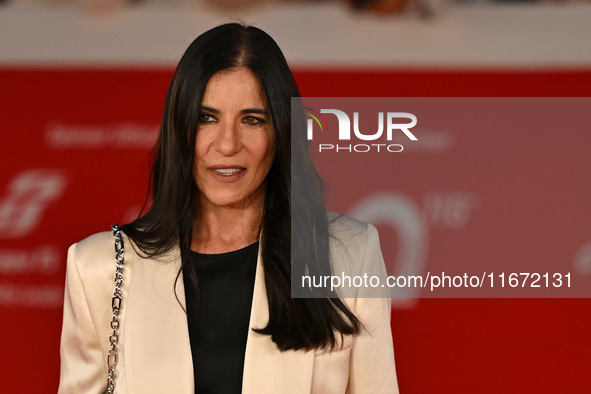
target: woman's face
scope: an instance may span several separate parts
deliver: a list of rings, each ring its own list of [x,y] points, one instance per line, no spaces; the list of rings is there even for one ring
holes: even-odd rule
[[[205,209],[217,207],[246,208],[260,205],[264,199],[265,188],[264,181],[271,167],[274,156],[274,129],[266,97],[258,80],[250,70],[242,68],[234,70],[218,72],[210,78],[203,94],[195,147],[196,159],[194,174],[200,193],[200,208]]]

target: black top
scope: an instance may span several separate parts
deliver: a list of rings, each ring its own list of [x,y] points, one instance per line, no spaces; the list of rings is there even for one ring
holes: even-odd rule
[[[220,254],[203,254],[191,251],[190,258],[198,277],[199,299],[194,286],[186,273],[184,277],[185,291],[196,393],[217,394],[232,394],[241,392],[245,351],[248,332],[259,244],[258,242],[239,250]]]

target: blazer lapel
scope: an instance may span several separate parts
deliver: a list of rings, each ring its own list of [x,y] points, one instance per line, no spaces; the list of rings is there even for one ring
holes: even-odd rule
[[[245,394],[307,393],[311,391],[311,387],[314,359],[314,351],[289,351],[281,352],[269,336],[256,333],[251,329],[266,327],[269,318],[268,305],[262,258],[259,250],[255,283],[245,358],[242,391]]]
[[[180,268],[180,257],[178,249],[159,259],[150,259],[134,256],[136,260],[133,269],[133,275],[130,279],[127,301],[127,310],[123,328],[125,332],[123,355],[125,370],[124,382],[130,394],[155,392],[164,393],[194,394],[193,368],[186,314],[184,310],[185,298],[182,274],[176,282],[176,296],[173,287]]]

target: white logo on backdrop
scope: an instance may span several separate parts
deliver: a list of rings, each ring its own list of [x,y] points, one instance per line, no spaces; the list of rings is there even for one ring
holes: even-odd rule
[[[49,205],[63,194],[67,185],[67,178],[63,171],[44,169],[30,169],[16,174],[8,185],[4,196],[0,200],[0,238],[8,239],[22,237],[33,231],[41,220],[43,214]]]
[[[575,254],[573,264],[576,273],[583,275],[587,275],[591,274],[591,240],[581,247]]]
[[[10,249],[0,248],[0,275],[11,275],[36,273],[49,275],[57,272],[60,267],[62,256],[58,247],[54,245],[42,245],[25,249]]]
[[[370,195],[359,202],[348,212],[349,216],[377,225],[386,225],[396,230],[398,237],[398,245],[395,258],[391,259],[386,258],[386,265],[389,275],[402,276],[421,276],[425,275],[426,261],[430,240],[430,228],[441,228],[449,230],[460,230],[469,225],[473,213],[480,204],[481,200],[477,194],[461,191],[441,191],[437,192],[426,192],[422,209],[415,201],[401,193],[395,193],[383,192]],[[420,294],[420,287],[391,287],[392,305],[399,307],[411,307],[415,305]],[[591,261],[591,241],[586,249],[586,254],[582,252],[580,260]]]
[[[378,193],[365,198],[350,210],[348,214],[357,219],[377,225],[382,224],[388,225],[397,230],[399,237],[399,246],[394,261],[386,261],[386,266],[390,275],[402,276],[422,275],[424,270],[426,257],[428,249],[428,241],[429,235],[427,223],[420,209],[413,200],[399,193]],[[415,304],[419,289],[412,287],[397,288],[392,288],[392,302],[397,306],[410,307]]]
[[[105,124],[69,124],[58,121],[50,121],[45,128],[44,135],[46,144],[52,149],[102,149],[107,148],[124,149],[151,149],[156,141],[159,131],[159,126],[156,124],[141,124],[132,122]]]

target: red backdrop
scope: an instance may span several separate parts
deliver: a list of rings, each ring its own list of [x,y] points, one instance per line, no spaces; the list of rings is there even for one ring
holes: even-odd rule
[[[128,221],[143,203],[147,181],[149,146],[158,124],[172,69],[18,69],[0,68],[2,121],[0,187],[0,310],[3,325],[0,332],[5,341],[2,373],[3,391],[25,393],[53,392],[57,389],[59,369],[59,337],[61,326],[61,293],[63,289],[66,250],[69,245],[92,233],[105,230],[115,221]],[[392,327],[400,388],[403,393],[443,392],[590,392],[591,338],[588,334],[591,319],[589,299],[420,299],[412,308],[393,309]],[[296,78],[303,96],[404,96],[408,97],[435,96],[523,96],[588,96],[591,90],[591,70],[511,71],[296,70]],[[576,237],[591,239],[591,227],[576,230]],[[573,182],[570,186],[575,194],[579,185]]]

